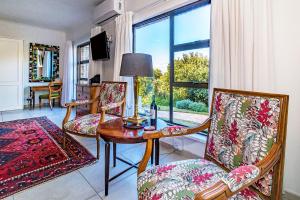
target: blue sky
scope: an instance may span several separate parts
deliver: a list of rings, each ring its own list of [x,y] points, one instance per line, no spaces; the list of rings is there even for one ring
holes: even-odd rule
[[[169,63],[169,23],[169,18],[165,18],[152,24],[136,29],[135,36],[136,38],[135,49],[137,53],[146,53],[152,55],[154,68],[159,68],[163,71],[166,71]],[[175,31],[174,40],[175,44],[180,44],[200,40],[209,39],[210,25],[210,5],[201,7],[174,17],[174,33]],[[184,53],[195,52],[201,53],[205,56],[209,57],[209,49],[208,48],[204,49],[200,49],[184,52],[175,52],[175,58],[180,58]]]

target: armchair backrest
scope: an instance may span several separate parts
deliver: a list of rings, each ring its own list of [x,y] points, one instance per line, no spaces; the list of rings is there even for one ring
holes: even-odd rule
[[[253,186],[260,193],[268,197],[275,195],[273,193],[282,187],[282,180],[286,131],[288,96],[284,95],[270,94],[262,93],[220,89],[214,89],[211,111],[211,123],[205,157],[216,162],[221,166],[229,171],[243,165],[255,164],[264,159],[272,147],[276,143],[282,145],[282,154],[281,158],[276,166]]]
[[[116,103],[120,102],[124,99],[126,99],[127,83],[125,82],[119,82],[103,81],[100,87],[100,91],[98,108],[98,112],[100,112],[99,108],[102,106],[108,105],[110,103]],[[121,106],[114,109],[107,111],[108,114],[112,114],[114,115],[121,116],[124,112],[125,106]]]

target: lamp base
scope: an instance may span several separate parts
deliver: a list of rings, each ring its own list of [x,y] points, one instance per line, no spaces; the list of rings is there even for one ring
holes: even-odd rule
[[[126,122],[123,126],[126,128],[131,129],[142,129],[147,125],[144,123],[137,125],[130,122]]]
[[[146,119],[147,118],[143,118],[138,116],[137,117],[133,116],[134,117],[130,117],[123,120],[125,121],[135,125],[139,125],[143,123]]]

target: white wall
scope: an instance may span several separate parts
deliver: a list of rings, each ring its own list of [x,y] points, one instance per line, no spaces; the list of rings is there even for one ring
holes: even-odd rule
[[[296,194],[300,196],[300,175],[299,171],[300,167],[300,158],[299,154],[300,150],[300,120],[299,116],[300,110],[300,38],[300,25],[299,21],[300,17],[300,11],[299,13],[300,4],[300,0],[273,0],[274,10],[274,38],[276,74],[277,74],[276,81],[276,87],[278,92],[285,93],[290,95],[289,114],[287,137],[285,173],[284,186],[287,191]]]
[[[107,32],[107,35],[112,38],[112,42],[110,46],[110,59],[102,62],[102,73],[103,71],[102,80],[105,81],[111,81],[113,80],[114,68],[115,42],[115,22],[114,20],[102,26],[102,30]]]
[[[64,47],[66,40],[66,36],[65,32],[53,30],[22,24],[0,20],[0,37],[13,39],[24,40],[24,49],[23,68],[23,72],[24,90],[25,88],[24,95],[24,100],[29,96],[29,90],[28,86],[37,84],[39,83],[29,83],[29,43],[31,42],[44,44],[51,45],[55,45],[60,47],[60,77],[62,78],[63,71],[63,67]]]

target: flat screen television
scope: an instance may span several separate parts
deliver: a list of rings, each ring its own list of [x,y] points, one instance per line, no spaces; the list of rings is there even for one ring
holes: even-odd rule
[[[105,31],[91,38],[90,39],[91,48],[92,54],[92,58],[93,60],[108,59],[110,58],[110,51],[109,44],[106,32]]]

